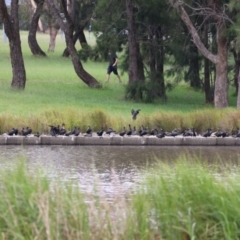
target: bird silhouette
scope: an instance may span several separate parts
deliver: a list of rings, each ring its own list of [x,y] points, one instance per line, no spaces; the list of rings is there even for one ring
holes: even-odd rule
[[[140,109],[134,110],[133,108],[131,111],[133,121],[134,120],[136,120],[138,113],[139,115]]]
[[[92,132],[92,130],[90,126],[89,125],[86,131],[86,134],[91,134]]]
[[[81,132],[80,127],[76,127],[74,134],[76,136],[78,136]]]
[[[121,131],[119,134],[119,135],[123,137],[126,133],[126,130],[124,126],[122,133]]]
[[[129,131],[126,132],[126,134],[127,136],[131,136],[132,134],[132,129],[130,123],[129,126]]]
[[[132,136],[137,135],[137,131],[135,126],[134,125],[132,132],[131,136],[132,135],[134,135]]]
[[[64,135],[66,133],[65,124],[63,123],[61,128],[59,130],[59,135]]]
[[[160,129],[160,134],[159,132],[156,136],[157,138],[161,138],[165,137],[165,130],[164,129]]]
[[[40,135],[39,131],[38,133],[37,131],[34,135],[35,137],[39,137]]]
[[[8,134],[9,136],[18,135],[18,129],[12,128],[12,130],[8,132]]]
[[[104,132],[103,126],[98,132],[97,130],[97,134],[99,137],[103,137],[102,136]]]
[[[208,128],[207,131],[204,132],[202,136],[205,137],[210,137],[212,133],[212,129],[210,128]]]
[[[26,136],[32,133],[32,129],[28,127],[25,129],[23,127],[22,131],[22,135],[25,136]]]
[[[112,133],[116,133],[115,129],[114,131],[110,126],[106,132],[106,134],[110,135]]]

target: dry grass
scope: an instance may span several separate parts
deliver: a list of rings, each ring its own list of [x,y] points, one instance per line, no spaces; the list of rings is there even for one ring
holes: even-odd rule
[[[121,131],[125,125],[127,129],[129,124],[138,128],[143,125],[149,128],[163,128],[168,131],[169,131],[175,128],[185,129],[193,127],[200,133],[204,132],[207,128],[211,128],[215,130],[219,128],[225,130],[231,131],[240,126],[240,111],[231,109],[217,110],[218,109],[196,111],[188,113],[176,112],[161,112],[150,115],[141,114],[134,122],[130,117],[126,119],[125,116],[111,115],[100,108],[89,112],[85,111],[85,112],[71,108],[67,108],[63,111],[57,110],[47,110],[41,114],[31,115],[27,118],[19,116],[14,116],[10,114],[4,114],[0,115],[0,129],[1,133],[7,132],[13,127],[20,129],[23,127],[30,126],[34,132],[38,131],[42,133],[49,133],[49,125],[61,125],[65,123],[67,129],[72,129],[76,126],[80,126],[83,133],[87,128],[90,125],[95,132],[103,126],[106,130],[108,127],[112,127],[117,131]]]

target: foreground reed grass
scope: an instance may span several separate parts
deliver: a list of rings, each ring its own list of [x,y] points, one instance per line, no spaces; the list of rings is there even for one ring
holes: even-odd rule
[[[101,108],[97,108],[89,111],[82,111],[78,109],[68,107],[60,110],[53,109],[49,109],[38,114],[33,114],[27,117],[12,115],[14,114],[0,114],[0,132],[1,134],[8,131],[14,127],[20,130],[23,127],[30,126],[33,130],[33,132],[39,131],[41,133],[49,133],[49,125],[61,125],[65,123],[67,129],[72,129],[76,126],[79,126],[83,133],[86,129],[90,125],[94,131],[98,131],[103,126],[105,130],[109,127],[113,128],[117,131],[122,131],[124,125],[127,129],[129,124],[137,128],[143,125],[149,129],[156,128],[163,128],[167,131],[170,131],[176,128],[183,130],[194,127],[198,133],[205,132],[207,128],[227,130],[231,134],[235,133],[236,128],[240,126],[240,113],[238,110],[230,109],[220,110],[214,109],[198,110],[187,113],[172,111],[157,111],[151,114],[147,114],[141,111],[136,120],[132,120],[130,110],[128,115],[123,115],[113,114]]]
[[[91,193],[82,193],[77,184],[64,183],[56,180],[50,181],[41,171],[29,168],[25,161],[21,160],[15,165],[11,165],[6,169],[0,169],[0,195],[0,225],[1,239],[114,239],[203,239],[239,239],[240,233],[240,217],[239,206],[240,192],[239,188],[240,172],[238,168],[230,167],[226,164],[209,165],[196,160],[191,161],[183,156],[172,165],[168,163],[161,163],[146,175],[128,201],[122,194],[120,190],[111,202],[107,201],[96,184]],[[118,188],[120,184],[115,175],[114,186]]]

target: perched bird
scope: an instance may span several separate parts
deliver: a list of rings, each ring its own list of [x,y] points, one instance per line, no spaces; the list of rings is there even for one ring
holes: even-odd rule
[[[55,136],[59,134],[60,126],[58,125],[57,127],[52,125],[48,125],[50,126],[50,134],[51,136]]]
[[[159,131],[161,132],[156,135],[157,138],[161,138],[165,137],[165,133],[164,129],[162,129]]]
[[[38,133],[37,131],[34,135],[35,137],[39,137],[40,135],[39,131]]]
[[[32,133],[32,129],[28,127],[25,129],[23,127],[22,131],[22,135],[25,136],[26,136]]]
[[[194,128],[190,129],[186,129],[183,133],[183,136],[197,136],[197,134]]]
[[[132,134],[132,136],[137,135],[136,127],[134,125],[132,132],[131,136]]]
[[[143,128],[140,134],[140,136],[143,136],[148,134],[148,128]]]
[[[112,133],[116,133],[115,129],[114,131],[110,126],[106,132],[106,134],[110,135]]]
[[[71,135],[75,135],[76,131],[77,131],[77,127],[75,126],[71,133]]]
[[[139,115],[140,109],[134,110],[133,108],[131,111],[133,121],[134,120],[136,120],[138,113]]]
[[[91,134],[92,132],[92,130],[90,126],[89,125],[86,131],[86,134]]]
[[[132,129],[130,123],[129,126],[129,131],[126,132],[126,134],[127,136],[131,136],[132,134]]]
[[[103,126],[98,132],[97,130],[97,134],[99,137],[103,137],[102,136],[104,132]]]
[[[123,137],[126,133],[126,130],[124,126],[122,133],[121,131],[119,134],[119,135]]]
[[[239,138],[240,136],[240,130],[237,126],[237,130],[236,137]]]
[[[65,124],[63,123],[61,128],[59,130],[59,135],[64,135],[66,133]]]
[[[77,136],[81,133],[80,127],[77,127],[75,131],[74,135]]]
[[[66,131],[65,135],[64,133],[65,136],[69,136],[73,134],[73,130],[68,130],[70,131]]]
[[[152,129],[149,133],[149,135],[155,136],[154,135],[158,134],[158,130],[155,128],[156,129]]]
[[[8,134],[9,136],[18,135],[18,129],[12,128],[12,130],[8,132]]]
[[[173,136],[174,137],[180,135],[181,133],[182,132],[178,129],[174,129],[173,131],[172,129],[171,136]]]
[[[206,131],[201,135],[204,137],[210,137],[212,133],[212,129],[210,128],[208,128],[207,131]]]

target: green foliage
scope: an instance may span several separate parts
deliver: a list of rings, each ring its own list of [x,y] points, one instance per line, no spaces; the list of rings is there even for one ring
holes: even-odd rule
[[[137,224],[140,236],[144,233],[148,235],[144,238],[149,240],[153,234],[158,235],[160,239],[238,239],[239,235],[239,227],[240,227],[238,206],[240,194],[238,185],[239,177],[239,169],[231,169],[225,161],[211,162],[212,168],[202,159],[188,159],[187,156],[182,156],[173,164],[169,164],[166,158],[166,163],[162,162],[149,173],[145,183],[134,197],[132,206],[134,214],[133,222]]]
[[[78,52],[79,58],[80,60],[85,62],[89,59],[92,59],[93,58],[93,54],[92,47],[87,44],[83,44],[82,50],[81,48]]]
[[[142,173],[142,180],[137,185],[130,197],[121,191],[122,185],[113,172],[111,177],[115,188],[119,189],[119,194],[114,195],[109,204],[98,185],[98,179],[95,183],[94,190],[90,195],[87,191],[82,192],[78,180],[64,182],[59,179],[49,180],[43,169],[29,165],[24,159],[20,159],[12,161],[6,161],[6,168],[0,170],[1,195],[0,202],[0,230],[2,239],[87,239],[205,239],[238,239],[240,224],[239,200],[240,196],[239,185],[240,177],[239,160],[230,163],[218,157],[218,160],[212,159],[210,163],[203,158],[189,157],[187,153],[173,161],[167,158],[161,160],[152,168],[148,168],[148,173]]]
[[[164,91],[162,94],[161,90],[161,86],[159,82],[151,81],[136,81],[132,83],[129,83],[126,87],[126,91],[125,95],[126,99],[133,99],[137,101],[141,101],[147,103],[152,103],[156,100],[162,100],[165,102],[167,99]]]

